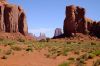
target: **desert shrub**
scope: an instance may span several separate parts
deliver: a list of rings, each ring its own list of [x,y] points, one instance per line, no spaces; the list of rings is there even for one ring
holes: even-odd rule
[[[93,65],[94,66],[100,66],[100,59],[99,59],[95,61]]]
[[[77,61],[76,66],[84,66],[85,62],[85,59],[79,58],[77,58]]]
[[[68,60],[70,60],[74,61],[76,59],[72,57],[68,58]]]
[[[81,44],[81,42],[78,42],[78,44]]]
[[[21,47],[17,46],[11,46],[11,50],[12,49],[16,51],[21,51],[23,49]]]
[[[68,62],[64,62],[58,65],[59,66],[69,66],[69,63]]]
[[[3,49],[0,49],[0,53],[2,50]]]
[[[17,43],[13,40],[7,39],[3,39],[3,41],[0,41],[0,44],[3,44],[4,46],[16,44],[14,43]]]
[[[41,39],[41,40],[38,41],[40,42],[46,42],[46,40],[45,39]]]
[[[67,56],[68,55],[68,51],[67,50],[63,50],[62,53],[63,56]]]
[[[91,41],[91,45],[96,45],[96,43],[92,42]]]
[[[7,59],[8,57],[4,55],[4,56],[1,57],[1,59]]]
[[[0,37],[0,41],[3,41],[5,39],[1,38]]]
[[[91,52],[97,56],[99,56],[100,54],[100,50],[96,50],[96,51]]]
[[[50,40],[50,38],[46,38],[46,41],[49,42]]]
[[[6,44],[10,45],[14,45],[16,43],[12,41],[11,41]]]
[[[33,48],[31,47],[29,47],[25,50],[28,51],[33,51]]]
[[[89,53],[89,55],[88,59],[91,59],[95,57],[95,54]]]
[[[71,44],[71,42],[67,42],[67,44]]]
[[[21,42],[25,42],[25,39],[21,38],[20,37],[17,41]]]
[[[81,53],[78,51],[76,51],[73,53],[79,55]]]
[[[87,53],[85,54],[81,56],[80,55],[80,59],[88,60],[87,59],[89,58],[89,54]]]
[[[8,50],[4,53],[7,55],[10,55],[12,52],[12,50]]]

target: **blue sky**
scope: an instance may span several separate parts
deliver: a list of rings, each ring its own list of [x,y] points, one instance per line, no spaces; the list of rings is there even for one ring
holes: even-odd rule
[[[86,17],[88,17],[94,20],[99,21],[100,19],[100,9],[99,5],[100,7],[99,3],[100,5],[100,0],[8,0],[8,2],[14,4],[22,6],[26,14],[28,27],[28,31],[36,35],[37,36],[39,36],[40,32],[44,33],[47,35],[45,36],[51,37],[55,34],[54,33],[55,28],[62,28],[63,30],[63,23],[65,16],[65,7],[68,5],[73,5],[71,4],[78,6],[84,7],[86,10]]]

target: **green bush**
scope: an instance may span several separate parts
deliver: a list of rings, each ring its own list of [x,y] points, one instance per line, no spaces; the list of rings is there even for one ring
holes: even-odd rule
[[[63,56],[67,56],[68,54],[68,50],[63,50],[62,53]]]
[[[69,58],[67,59],[69,60],[75,60],[75,58],[71,57]]]
[[[69,66],[69,63],[68,62],[64,62],[58,65],[59,66]]]
[[[21,51],[23,49],[21,47],[17,46],[11,46],[11,50],[12,49],[16,51]]]
[[[71,44],[71,42],[67,42],[67,44]]]
[[[100,54],[100,50],[95,50],[97,51],[91,52],[97,56],[99,56]]]
[[[96,43],[92,42],[91,41],[91,45],[96,45]]]
[[[89,53],[89,57],[87,58],[91,59],[95,57],[95,54]]]
[[[16,41],[22,42],[25,42],[25,39],[20,38]]]

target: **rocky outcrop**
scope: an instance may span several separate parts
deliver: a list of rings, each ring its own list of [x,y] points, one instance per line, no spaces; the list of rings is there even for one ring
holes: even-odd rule
[[[66,16],[64,22],[64,27],[63,28],[65,37],[66,36],[72,36],[73,34],[76,35],[76,33],[83,33],[83,34],[87,32],[87,30],[90,30],[91,24],[89,20],[89,18],[88,20],[85,16],[85,9],[81,7],[72,5],[71,6],[67,6],[66,9]],[[92,22],[92,21],[91,20],[91,22]]]
[[[64,29],[63,27],[64,31],[64,35],[66,36],[70,36],[71,34],[76,32],[76,27],[75,14],[76,7],[72,5],[71,6],[67,6],[66,9],[66,17],[64,21]]]
[[[14,5],[11,5],[7,4],[6,6],[5,4],[4,14],[4,18],[5,28],[5,32],[12,32],[10,33],[14,32],[18,32],[18,7]]]
[[[87,30],[90,31],[93,24],[93,20],[89,18],[85,18],[87,25]]]
[[[65,16],[64,24],[63,28],[64,34],[63,33],[64,37],[68,36],[66,37],[76,35],[76,33],[80,33],[87,34],[92,36],[96,36],[96,37],[100,38],[100,21],[98,22],[96,22],[90,19],[85,17],[85,9],[81,7],[72,5],[71,6],[67,6],[66,9],[66,18]]]
[[[23,10],[19,5],[18,7],[19,12],[18,17],[19,20],[18,21],[18,26],[19,32],[20,32],[25,35],[26,34],[28,33],[28,28],[26,20],[26,18],[25,14]]]
[[[93,36],[98,36],[96,37],[100,38],[100,21],[98,22],[93,22],[92,27],[91,25],[90,35]]]
[[[14,5],[6,3],[0,3],[0,32],[6,32],[11,33],[15,33],[19,32],[23,34],[24,35],[26,35],[28,33],[28,29],[26,21],[26,17],[24,12],[22,8],[19,6]]]

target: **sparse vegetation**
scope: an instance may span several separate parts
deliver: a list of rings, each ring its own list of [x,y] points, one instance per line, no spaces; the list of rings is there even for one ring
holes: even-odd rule
[[[1,57],[1,59],[5,59],[9,58],[5,55]]]
[[[12,52],[11,48],[9,51],[8,49],[5,53],[6,55],[10,55]]]
[[[68,66],[69,66],[69,64],[73,63],[77,65],[75,66],[83,66],[85,65],[87,60],[95,59],[95,57],[99,57],[100,55],[100,44],[99,44],[100,42],[92,42],[94,41],[87,42],[81,41],[83,42],[79,41],[80,42],[72,41],[62,41],[64,42],[56,41],[49,40],[47,41],[48,40],[44,41],[45,40],[39,41],[31,41],[25,40],[25,41],[21,39],[18,41],[19,40],[14,41],[8,40],[9,39],[5,40],[4,39],[0,41],[0,45],[3,46],[5,47],[3,48],[9,47],[9,49],[8,49],[4,52],[0,52],[0,54],[4,54],[0,56],[2,60],[3,59],[7,59],[8,58],[10,54],[14,54],[11,52],[17,51],[21,52],[19,51],[24,50],[31,53],[33,50],[39,51],[37,50],[41,51],[42,49],[46,49],[48,52],[44,54],[46,57],[47,58],[55,59],[55,60],[59,57],[57,56],[61,56],[68,57],[66,60],[68,62],[64,62],[61,64],[58,65],[60,66],[65,66],[63,65]],[[69,57],[69,56],[70,52],[74,55],[78,56],[76,57]],[[92,64],[96,64],[96,60],[95,62]],[[24,46],[25,44],[25,47],[20,47],[23,46]],[[1,49],[2,51],[2,48]],[[82,53],[84,54],[81,54]]]
[[[92,42],[91,41],[91,45],[96,45],[96,43]]]
[[[98,59],[94,62],[93,66],[100,66],[100,59]]]
[[[69,66],[69,63],[68,62],[64,62],[58,65],[59,66]]]
[[[68,60],[70,60],[74,61],[76,59],[72,57],[68,58]]]
[[[15,46],[11,46],[11,50],[12,49],[16,51],[21,51],[23,49],[21,47],[17,46],[13,45]]]
[[[40,40],[38,41],[40,42],[46,42],[46,39],[42,39]]]
[[[91,53],[96,54],[94,55],[99,56],[100,54],[100,50],[96,50]]]
[[[33,48],[32,47],[28,47],[27,49],[26,47],[26,51],[33,51]]]
[[[21,42],[25,42],[25,39],[21,38],[20,37],[17,41]]]

